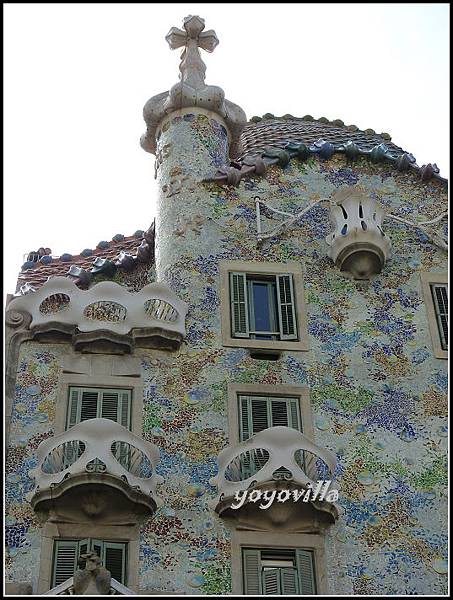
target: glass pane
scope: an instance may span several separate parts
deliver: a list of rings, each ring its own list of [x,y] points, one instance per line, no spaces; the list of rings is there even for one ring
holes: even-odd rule
[[[255,331],[264,331],[262,332],[272,331],[273,317],[271,310],[269,292],[269,284],[266,282],[253,282],[252,287],[254,318],[254,322],[252,328]],[[271,336],[256,335],[261,339],[271,339]]]

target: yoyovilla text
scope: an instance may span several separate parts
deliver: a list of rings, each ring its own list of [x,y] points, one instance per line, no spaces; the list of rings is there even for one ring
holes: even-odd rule
[[[335,489],[329,490],[332,482],[329,480],[318,480],[314,488],[309,482],[304,489],[298,490],[289,490],[285,489],[281,490],[239,490],[235,492],[234,499],[236,503],[231,505],[231,509],[238,509],[242,507],[246,501],[255,503],[261,501],[259,508],[264,510],[270,507],[275,500],[281,503],[292,499],[293,503],[299,501],[305,502],[314,501],[326,501],[332,503],[338,501],[338,490]]]

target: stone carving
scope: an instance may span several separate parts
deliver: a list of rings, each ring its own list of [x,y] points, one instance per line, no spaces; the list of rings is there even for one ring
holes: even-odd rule
[[[246,123],[246,116],[243,110],[237,105],[225,99],[224,91],[220,87],[206,84],[205,79],[206,67],[201,58],[200,48],[212,53],[219,41],[213,30],[203,31],[205,26],[203,18],[190,15],[184,19],[183,27],[184,31],[173,26],[165,38],[172,49],[184,48],[181,56],[182,60],[180,66],[180,81],[167,92],[156,95],[147,102],[144,108],[144,118],[147,125],[147,131],[141,140],[142,148],[151,153],[156,154],[156,135],[158,127],[165,116],[175,111],[191,107],[195,107],[217,113],[224,121],[230,134],[230,156],[234,157],[240,154],[240,135]]]
[[[326,465],[332,475],[334,473],[337,461],[335,455],[330,451],[315,444],[305,435],[294,429],[281,426],[275,426],[262,431],[234,447],[227,447],[218,455],[219,474],[210,480],[210,484],[217,486],[220,494],[218,501],[224,498],[232,497],[238,488],[238,483],[227,478],[229,469],[233,463],[239,459],[244,453],[256,450],[260,451],[265,450],[269,457],[260,464],[257,472],[241,480],[241,489],[247,489],[253,482],[258,484],[272,481],[274,473],[283,467],[291,474],[291,480],[303,487],[309,484],[314,487],[316,483],[317,473],[309,468],[307,474],[297,462],[295,456],[298,451],[306,451],[321,459]]]
[[[331,206],[331,219],[334,231],[325,239],[329,247],[329,255],[339,268],[343,271],[348,271],[356,279],[369,279],[371,275],[380,273],[390,253],[390,242],[383,232],[381,225],[385,213],[376,202],[364,194],[360,189],[353,187],[347,187],[338,191],[333,198],[334,202]]]
[[[49,508],[57,509],[73,517],[82,511],[84,515],[93,518],[107,511],[111,513],[112,507],[119,511],[128,510],[133,506],[137,515],[139,510],[151,515],[162,502],[156,493],[156,486],[164,481],[155,471],[160,458],[160,453],[157,446],[137,436],[119,424],[109,419],[101,418],[93,418],[79,423],[65,432],[46,439],[37,447],[37,466],[28,472],[30,477],[35,480],[35,487],[25,496],[35,511],[45,517]]]
[[[107,595],[110,593],[111,581],[111,573],[101,564],[101,560],[95,552],[91,551],[80,556],[78,562],[79,569],[76,570],[73,577],[73,591],[74,595]]]
[[[164,328],[171,333],[177,333],[182,338],[185,334],[185,318],[187,311],[187,304],[178,299],[166,284],[156,283],[149,284],[136,293],[129,292],[122,286],[113,282],[100,282],[88,290],[81,290],[71,281],[64,277],[54,277],[35,292],[22,296],[16,297],[9,303],[9,309],[14,312],[23,311],[29,312],[32,317],[31,328],[33,329],[40,325],[44,326],[57,320],[59,323],[76,326],[80,332],[93,332],[101,328],[120,334],[126,334],[135,328],[154,327]],[[179,317],[171,322],[165,322],[150,316],[145,309],[145,303],[151,299],[158,299],[166,302],[172,306]],[[44,313],[39,309],[48,298],[63,295],[67,296],[66,304],[67,308],[56,313]],[[100,309],[110,307],[116,309],[108,316],[103,316],[101,322],[92,319],[101,317],[98,313]],[[120,314],[116,315],[117,305],[121,305]]]

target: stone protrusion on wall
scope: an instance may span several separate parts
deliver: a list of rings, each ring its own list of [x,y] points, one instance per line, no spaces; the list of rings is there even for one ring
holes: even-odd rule
[[[380,273],[390,253],[390,242],[382,228],[383,210],[375,201],[358,188],[354,187],[341,188],[334,196],[330,214],[333,230],[326,240],[329,247],[329,255],[341,271],[349,271],[355,279],[368,279],[372,274]]]

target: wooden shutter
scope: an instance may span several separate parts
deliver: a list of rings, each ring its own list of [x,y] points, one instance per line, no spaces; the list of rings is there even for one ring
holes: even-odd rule
[[[119,410],[120,396],[119,392],[117,392],[110,390],[102,391],[102,400],[100,413],[100,417],[114,421],[119,423]]]
[[[431,288],[437,321],[442,350],[448,350],[448,300],[447,285],[433,284],[432,283]]]
[[[230,273],[230,288],[232,332],[233,337],[238,337],[249,338],[249,326],[248,307],[246,285],[246,273]]]
[[[253,549],[243,549],[243,566],[244,588],[244,593],[247,595],[259,595],[262,593],[261,576],[260,551]]]
[[[79,422],[96,418],[97,418],[99,414],[98,404],[99,406],[99,392],[95,390],[82,390],[82,395],[80,415]]]
[[[52,588],[63,583],[68,579],[73,576],[77,568],[77,564],[80,554],[85,552],[88,547],[88,540],[57,540],[55,543],[53,575],[52,584]]]
[[[131,390],[120,391],[120,401],[118,413],[119,420],[118,421],[121,425],[130,430],[131,418]]]
[[[296,552],[296,561],[298,573],[299,585],[299,594],[304,595],[309,595],[316,594],[316,589],[314,565],[313,552],[305,550],[297,549]]]
[[[290,274],[276,275],[277,291],[278,315],[279,319],[280,335],[280,340],[298,340],[297,331],[295,309],[295,303],[292,277]]]
[[[262,583],[263,595],[274,595],[281,594],[280,577],[280,569],[269,569],[263,571],[262,576]]]
[[[282,595],[296,595],[299,593],[298,588],[298,582],[297,573],[296,569],[292,568],[281,568],[281,591]]]
[[[103,541],[95,539],[90,539],[90,550],[94,551],[98,555],[101,560],[103,560],[103,549],[104,544]]]
[[[264,397],[251,397],[250,403],[251,411],[251,415],[252,429],[251,434],[253,435],[270,427],[270,423],[271,419],[270,410],[269,399]]]
[[[67,429],[71,428],[78,423],[80,419],[81,401],[81,390],[77,388],[70,388],[69,401],[67,419]]]
[[[303,432],[302,420],[300,414],[300,405],[298,399],[293,398],[288,401],[289,416],[288,423],[289,421],[289,426],[299,431]]]
[[[121,583],[126,584],[126,546],[124,543],[104,542],[104,553],[103,564],[110,572],[112,577]]]

